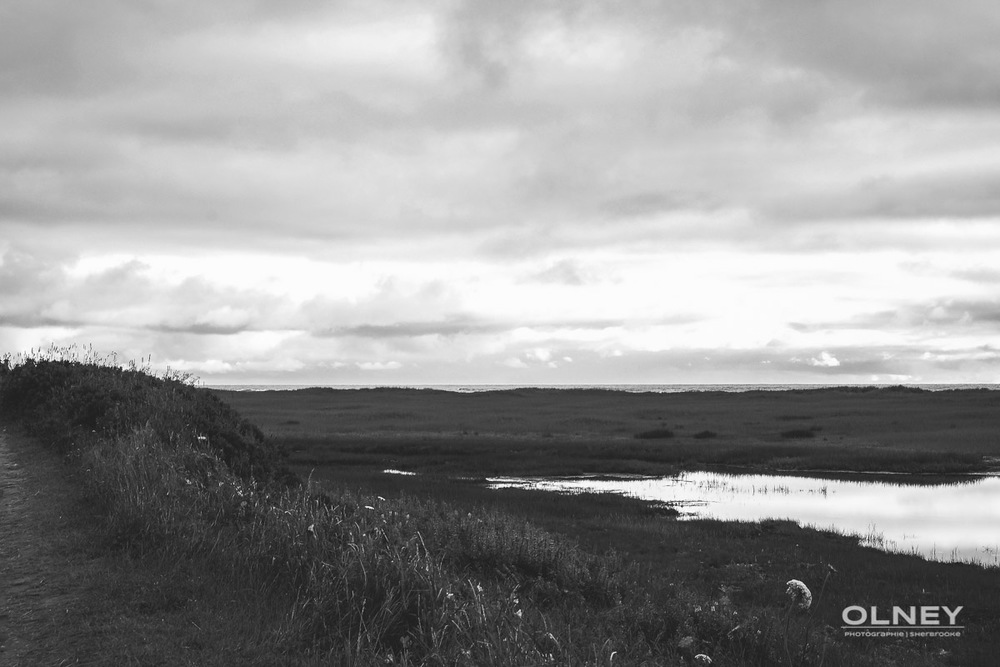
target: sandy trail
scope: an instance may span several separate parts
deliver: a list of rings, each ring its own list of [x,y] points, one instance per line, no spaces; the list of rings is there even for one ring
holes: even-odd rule
[[[97,524],[87,512],[78,483],[70,478],[66,467],[57,455],[10,429],[0,427],[0,594],[0,665],[15,667],[35,665],[90,665],[97,638],[90,630],[88,608],[95,602],[95,573],[101,569],[101,559],[93,547],[97,533]]]

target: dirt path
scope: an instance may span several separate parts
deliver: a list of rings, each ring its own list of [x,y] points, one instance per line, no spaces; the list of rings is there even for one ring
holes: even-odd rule
[[[98,527],[92,516],[88,516],[78,483],[71,479],[65,466],[57,455],[9,429],[0,427],[0,665],[15,667],[35,665],[93,665],[94,647],[99,638],[92,633],[88,621],[103,568],[101,557],[94,548]]]
[[[266,667],[304,664],[295,659],[259,646],[260,629],[274,611],[257,609],[252,591],[243,597],[198,564],[154,551],[138,555],[109,542],[103,517],[95,515],[79,479],[57,454],[0,421],[0,667],[134,666],[139,667]]]

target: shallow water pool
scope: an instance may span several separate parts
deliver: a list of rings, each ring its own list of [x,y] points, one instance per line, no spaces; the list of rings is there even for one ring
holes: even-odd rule
[[[699,518],[752,521],[771,519],[791,519],[803,525],[859,536],[863,544],[889,551],[919,554],[931,560],[972,562],[987,566],[1000,566],[1000,476],[967,476],[931,482],[916,476],[886,476],[875,479],[830,479],[791,475],[737,475],[698,471],[664,477],[491,478],[491,488],[527,488],[567,493],[593,492],[612,493],[671,504],[681,512],[681,519]]]

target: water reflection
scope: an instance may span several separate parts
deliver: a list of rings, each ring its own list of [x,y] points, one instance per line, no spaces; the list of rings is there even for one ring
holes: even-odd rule
[[[669,478],[497,478],[489,480],[493,488],[515,487],[564,492],[605,492],[673,504],[682,512],[681,519],[700,518],[753,521],[768,519],[791,519],[804,525],[861,536],[864,544],[886,550],[919,554],[930,559],[946,561],[968,561],[991,566],[1000,565],[1000,476],[974,477],[948,483],[903,483],[903,479],[884,480],[830,479],[783,475],[733,475],[705,472],[687,472]]]

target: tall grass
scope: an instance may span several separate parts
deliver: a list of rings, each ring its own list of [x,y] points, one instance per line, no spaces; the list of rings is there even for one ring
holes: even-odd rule
[[[317,660],[346,665],[597,665],[686,664],[696,653],[710,653],[718,665],[837,664],[889,664],[825,639],[820,652],[788,649],[788,633],[804,634],[777,603],[735,606],[726,590],[700,597],[683,584],[638,571],[613,554],[593,555],[573,543],[501,512],[478,509],[473,513],[446,504],[405,497],[391,500],[297,482],[283,467],[281,452],[222,402],[178,376],[155,377],[143,367],[72,350],[54,351],[0,361],[0,408],[40,438],[59,448],[77,465],[118,547],[195,560],[281,609],[280,619],[267,628],[269,643],[283,647],[291,662]]]

